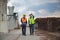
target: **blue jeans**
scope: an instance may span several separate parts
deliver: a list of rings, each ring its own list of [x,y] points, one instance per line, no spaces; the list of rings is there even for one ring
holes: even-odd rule
[[[22,23],[22,34],[25,35],[26,35],[26,23]]]
[[[31,25],[29,25],[30,29],[30,34],[33,34],[34,32],[34,25],[29,24]]]

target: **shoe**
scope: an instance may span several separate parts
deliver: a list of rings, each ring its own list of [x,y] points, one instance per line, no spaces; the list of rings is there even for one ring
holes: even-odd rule
[[[32,34],[33,33],[29,34],[32,35]]]
[[[26,36],[26,34],[23,34],[23,36]]]
[[[34,33],[29,34],[32,35],[34,35]]]
[[[34,33],[31,34],[34,35]]]

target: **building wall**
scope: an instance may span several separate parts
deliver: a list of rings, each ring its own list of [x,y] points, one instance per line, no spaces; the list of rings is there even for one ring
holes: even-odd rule
[[[8,32],[7,21],[7,0],[0,0],[0,32],[4,32],[7,33]]]

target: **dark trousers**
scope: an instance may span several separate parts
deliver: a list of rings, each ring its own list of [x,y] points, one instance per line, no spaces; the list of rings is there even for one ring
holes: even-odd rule
[[[29,24],[31,25],[29,25],[30,29],[30,34],[33,34],[34,32],[34,25]]]
[[[22,23],[22,34],[25,35],[26,35],[26,23]]]

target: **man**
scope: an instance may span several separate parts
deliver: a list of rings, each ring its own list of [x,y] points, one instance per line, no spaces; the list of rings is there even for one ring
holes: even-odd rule
[[[28,15],[30,16],[28,20],[29,25],[30,29],[30,35],[33,35],[34,33],[34,22],[35,24],[34,18],[32,14]]]
[[[22,35],[26,35],[26,29],[27,19],[25,13],[21,19],[22,27]]]

